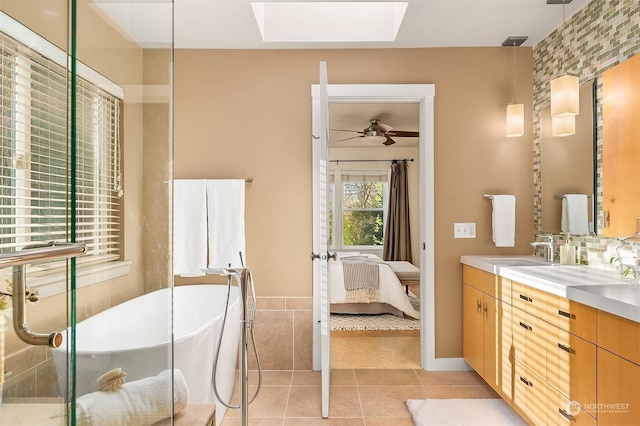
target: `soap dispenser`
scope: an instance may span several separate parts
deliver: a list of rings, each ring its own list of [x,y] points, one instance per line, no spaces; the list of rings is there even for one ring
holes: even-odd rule
[[[560,255],[560,264],[564,264],[569,265],[576,264],[576,246],[571,244],[571,239],[570,234],[566,234],[565,240],[564,244],[560,245],[559,249]]]
[[[621,244],[616,250],[617,251],[620,271],[621,276],[623,280],[633,283],[637,283],[640,279],[640,218],[636,218],[636,231],[634,235],[622,239]]]

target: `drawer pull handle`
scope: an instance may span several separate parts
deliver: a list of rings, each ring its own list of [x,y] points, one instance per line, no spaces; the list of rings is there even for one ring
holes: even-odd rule
[[[487,303],[484,303],[483,306],[483,316],[488,317],[488,307]]]
[[[567,318],[572,319],[576,317],[570,313],[562,311],[563,310],[558,310],[558,314]]]
[[[571,354],[575,353],[574,352],[573,349],[560,343],[558,343],[558,348],[559,348]]]
[[[521,376],[520,375],[520,380],[528,386],[533,387],[533,386],[532,382]]]
[[[521,322],[519,322],[519,325],[524,328],[530,331],[532,331],[532,327],[529,325],[525,323]]]
[[[565,411],[564,409],[560,408],[558,410],[560,414],[566,418],[567,419],[571,421],[573,418],[573,416]]]
[[[524,300],[528,302],[533,302],[532,298],[529,297],[521,294],[520,293],[519,297]]]
[[[481,312],[482,305],[480,300],[478,299],[476,299],[476,312],[479,313]]]

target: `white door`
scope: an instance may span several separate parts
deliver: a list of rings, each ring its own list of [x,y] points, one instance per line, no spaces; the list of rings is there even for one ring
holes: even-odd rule
[[[319,334],[320,338],[320,355],[322,406],[321,414],[324,419],[329,417],[329,399],[331,366],[330,365],[330,315],[329,311],[330,297],[329,293],[328,256],[328,182],[328,142],[329,134],[328,111],[327,78],[327,67],[325,61],[320,62],[319,97],[313,97],[313,110],[319,112],[320,120],[317,126],[313,128],[312,146],[313,154],[313,250],[312,254],[314,275],[314,300],[320,304],[314,308],[314,325],[320,329],[318,334],[314,333],[314,337]]]

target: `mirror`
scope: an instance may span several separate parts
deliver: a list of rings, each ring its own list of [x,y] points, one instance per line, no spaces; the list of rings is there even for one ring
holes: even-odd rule
[[[594,85],[592,80],[580,86],[580,114],[576,116],[575,135],[563,137],[552,137],[550,110],[549,104],[541,109],[541,226],[542,232],[556,234],[561,232],[563,194],[587,194],[587,201],[589,228],[590,232],[595,232],[594,173],[594,161],[595,133],[593,116],[594,108]]]
[[[640,122],[637,117],[640,106],[640,57],[636,56],[617,65],[604,72],[602,78],[602,175],[601,173],[603,219],[601,224],[604,236],[612,238],[633,235],[636,231],[636,218],[640,217],[640,192],[638,184],[640,177]]]

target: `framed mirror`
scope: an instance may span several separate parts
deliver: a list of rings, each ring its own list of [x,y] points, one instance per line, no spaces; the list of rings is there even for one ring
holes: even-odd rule
[[[575,135],[560,137],[552,135],[552,123],[549,104],[541,109],[541,204],[541,229],[543,233],[561,233],[562,211],[563,197],[567,194],[583,194],[587,196],[588,226],[590,233],[594,233],[597,228],[595,221],[595,210],[596,206],[594,198],[595,190],[595,129],[594,124],[595,86],[593,80],[583,84],[580,89],[580,113],[575,120]]]

